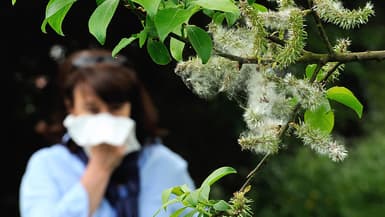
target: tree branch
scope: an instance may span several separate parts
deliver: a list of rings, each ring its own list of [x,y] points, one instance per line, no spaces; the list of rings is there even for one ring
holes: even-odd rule
[[[271,59],[265,59],[249,58],[245,58],[237,56],[227,53],[225,53],[215,48],[214,47],[214,51],[216,55],[229,59],[235,61],[239,62],[240,65],[248,63],[252,63],[257,64],[262,63],[271,63],[274,61]]]
[[[312,10],[312,14],[316,24],[318,30],[320,34],[322,40],[325,44],[327,48],[329,54],[333,54],[335,53],[333,48],[330,42],[324,27],[321,20],[316,11]],[[312,0],[308,0],[309,6],[312,9],[314,6],[314,4]]]
[[[304,52],[304,55],[297,60],[297,62],[308,63],[317,63],[338,62],[344,63],[358,61],[375,60],[380,61],[385,60],[385,50],[379,50],[377,51],[356,52],[342,53],[336,53],[332,55],[327,54],[323,54],[308,52]]]
[[[303,51],[303,55],[295,62],[302,63],[320,63],[325,64],[329,62],[338,62],[343,63],[359,61],[365,61],[374,60],[381,61],[385,60],[385,50],[379,50],[377,51],[356,52],[342,53],[336,53],[332,55],[326,54],[315,53],[308,51]],[[223,52],[216,49],[214,49],[217,55],[227,58],[231,60],[237,61],[242,64],[245,63],[254,63],[256,64],[261,63],[270,63],[274,62],[273,59],[265,59],[249,58],[245,58],[226,53]]]
[[[320,81],[321,84],[325,84],[329,78],[338,68],[342,63],[338,62],[327,72],[327,73],[325,77]]]

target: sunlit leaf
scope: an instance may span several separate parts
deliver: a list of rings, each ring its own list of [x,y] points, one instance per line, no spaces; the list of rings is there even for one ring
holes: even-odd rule
[[[185,43],[178,40],[174,38],[171,38],[170,41],[170,51],[173,58],[178,61],[182,61],[183,59],[183,52],[185,44]]]
[[[240,13],[238,8],[232,0],[195,0],[197,1],[193,1],[190,3],[195,4],[200,6],[203,8],[212,10],[216,10],[226,12],[230,12],[235,14],[239,14]]]
[[[332,130],[334,126],[334,114],[332,110],[331,109],[329,102],[325,99],[316,110],[312,111],[311,110],[307,110],[304,115],[304,122],[313,128],[318,129],[322,132],[326,133],[327,134],[331,133]]]
[[[253,3],[251,4],[253,8],[259,12],[268,12],[268,9],[264,6],[260,4],[256,3]]]
[[[226,211],[230,209],[231,207],[228,203],[223,200],[221,200],[219,201],[213,205],[213,208],[218,211]]]
[[[118,0],[105,0],[103,3],[98,6],[92,14],[89,20],[88,25],[90,33],[97,39],[100,44],[104,45],[106,37],[107,28],[115,12],[120,1]]]
[[[236,22],[239,17],[239,15],[238,14],[230,13],[226,12],[228,13],[225,13],[226,23],[227,21],[228,26],[230,26],[234,25],[235,21]]]
[[[135,34],[128,38],[122,38],[119,43],[115,46],[112,52],[112,56],[116,56],[120,51],[130,44],[135,40],[137,39],[137,35]]]
[[[165,211],[168,206],[179,202],[179,200],[177,199],[173,199],[171,200],[170,200],[165,203],[157,210],[153,216],[154,217],[158,215],[163,208]]]
[[[350,108],[355,111],[359,118],[362,118],[363,106],[361,103],[351,91],[345,87],[335,86],[327,90],[327,97],[332,100],[334,100]]]
[[[306,66],[306,77],[309,79],[311,79],[317,67],[317,64],[310,64]],[[325,74],[322,68],[318,73],[317,76],[316,80],[318,81],[322,80],[322,79],[325,75],[323,74]]]
[[[48,18],[47,19],[48,24],[49,24],[56,33],[62,36],[64,36],[64,34],[62,28],[62,24],[66,15],[72,6],[74,4],[69,4],[60,10],[55,14]],[[42,32],[46,33],[45,24],[47,24],[43,22],[42,26],[43,27],[41,28],[45,30]]]
[[[161,196],[162,204],[168,203],[167,202],[169,199],[172,192],[173,188],[169,188],[163,191]]]
[[[198,204],[199,196],[199,190],[195,190],[195,191],[190,192],[190,195],[189,193],[183,201],[182,201],[185,206],[191,206],[189,207],[193,206],[193,207],[197,205]]]
[[[46,10],[45,17],[46,19],[52,16],[67,6],[77,1],[75,0],[50,0],[47,5]]]
[[[151,16],[155,15],[158,9],[159,5],[161,1],[162,0],[132,0],[132,1],[137,3],[141,5],[150,16]]]
[[[182,207],[184,208],[181,208],[176,211],[169,216],[171,217],[179,217],[187,207]]]
[[[222,24],[225,18],[225,14],[220,12],[216,12],[213,16],[212,18],[215,24],[220,25]]]
[[[317,64],[310,64],[306,66],[306,68],[305,73],[306,71],[306,77],[310,79],[314,73],[315,69],[317,68]]]
[[[138,34],[139,42],[139,46],[141,49],[146,41],[147,37],[147,33],[146,29],[144,29]]]
[[[210,186],[217,181],[223,177],[230,174],[236,173],[236,170],[234,168],[230,167],[221,167],[212,172],[203,182],[201,186],[206,185]]]
[[[194,216],[194,213],[195,215],[198,211],[195,209],[191,211],[184,216],[185,217],[190,217]]]
[[[200,189],[199,190],[199,200],[208,201],[210,192],[211,189],[209,185],[202,185]]]
[[[177,8],[165,8],[167,9],[159,10],[154,17],[154,23],[158,33],[160,40],[163,42],[167,35],[171,32],[176,28],[177,28],[188,21],[192,15],[193,15],[194,11]]]

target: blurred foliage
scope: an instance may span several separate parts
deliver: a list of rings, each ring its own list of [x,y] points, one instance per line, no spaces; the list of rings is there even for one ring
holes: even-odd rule
[[[383,216],[385,212],[385,174],[382,170],[385,166],[385,159],[382,155],[385,150],[385,93],[383,89],[385,82],[385,63],[372,61],[371,62],[353,63],[347,64],[345,72],[341,74],[338,84],[349,87],[358,97],[364,105],[364,114],[361,120],[357,119],[354,113],[339,105],[331,105],[335,110],[336,124],[333,134],[345,140],[349,154],[343,163],[333,163],[329,159],[321,157],[298,145],[295,140],[285,142],[290,149],[270,158],[260,170],[256,177],[253,191],[255,203],[253,208],[257,217],[289,217],[293,216],[300,217],[321,217],[325,216],[332,217],[354,217]],[[326,27],[332,41],[339,37],[348,37],[353,41],[352,50],[359,51],[385,48],[383,19],[385,15],[380,2],[374,2],[376,9],[376,15],[369,24],[356,31],[342,32],[332,26]],[[310,46],[323,50],[317,40],[308,42]],[[362,4],[362,1],[354,1],[353,6]]]
[[[325,158],[322,158],[312,153],[306,149],[300,148],[296,154],[291,156],[282,156],[268,162],[263,172],[260,173],[259,178],[257,182],[259,186],[263,186],[257,194],[257,198],[255,206],[256,216],[262,216],[266,217],[273,216],[295,216],[299,217],[312,216],[334,216],[349,217],[382,216],[385,211],[385,188],[382,187],[385,182],[385,174],[382,172],[385,165],[385,160],[382,155],[385,150],[385,138],[382,132],[376,131],[366,138],[356,142],[357,147],[350,152],[349,158],[345,160],[342,164],[336,164]]]

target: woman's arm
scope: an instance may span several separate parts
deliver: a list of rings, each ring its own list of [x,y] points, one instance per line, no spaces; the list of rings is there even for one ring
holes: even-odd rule
[[[40,151],[34,154],[28,163],[27,168],[22,178],[19,195],[20,209],[21,217],[89,217],[95,212],[100,205],[110,176],[115,167],[119,164],[122,154],[120,149],[112,146],[101,145],[92,149],[90,160],[78,182],[69,181],[68,177],[73,176],[69,173],[75,172],[66,168],[71,168],[73,162],[66,160],[62,160],[63,156],[55,156],[55,154],[64,154],[63,152],[57,153],[53,153],[47,150]],[[63,192],[62,186],[71,185],[69,188],[65,187]],[[60,165],[59,167],[53,165]]]
[[[90,216],[94,213],[99,206],[105,192],[110,177],[113,171],[119,164],[124,155],[125,147],[121,146],[121,147],[110,146],[105,144],[96,146],[91,149],[91,156],[89,162],[83,175],[81,179],[81,182],[88,194],[89,198],[89,204]]]

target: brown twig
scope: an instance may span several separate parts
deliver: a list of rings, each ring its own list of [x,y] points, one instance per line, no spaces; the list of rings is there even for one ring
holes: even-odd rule
[[[325,76],[320,82],[321,84],[325,84],[329,78],[338,68],[342,63],[339,62],[337,63],[329,70]]]
[[[263,158],[262,158],[254,169],[248,174],[246,178],[247,178],[243,185],[242,186],[239,191],[242,192],[249,184],[252,179],[255,175],[257,171],[261,166],[264,162],[270,155],[269,153],[266,153]]]
[[[327,48],[329,54],[332,55],[335,53],[332,45],[331,44],[327,34],[320,18],[316,11],[312,10],[312,14],[315,21],[316,25],[321,37],[321,39],[325,44]],[[312,9],[314,6],[314,4],[312,0],[308,0],[309,7]]]

